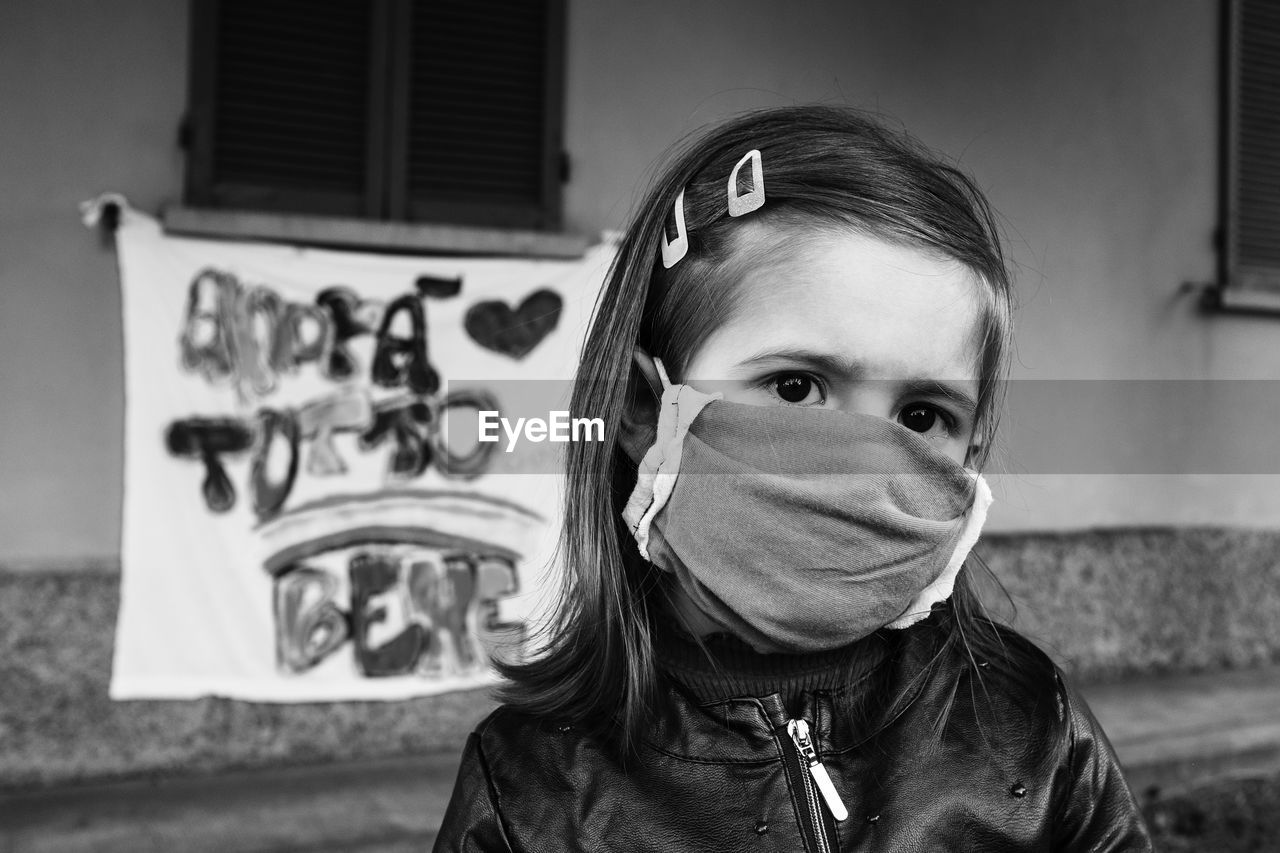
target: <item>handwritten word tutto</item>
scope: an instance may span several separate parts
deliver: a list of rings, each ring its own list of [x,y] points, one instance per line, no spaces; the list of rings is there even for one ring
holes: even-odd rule
[[[392,447],[388,469],[391,477],[402,480],[416,478],[432,468],[449,479],[473,479],[486,471],[496,446],[480,443],[459,454],[447,445],[440,425],[448,410],[495,410],[498,401],[484,391],[471,389],[427,397],[403,396],[372,403],[368,389],[348,386],[296,408],[261,408],[252,419],[191,417],[173,422],[165,433],[169,454],[199,461],[206,467],[201,491],[208,509],[216,513],[228,512],[236,502],[236,490],[224,467],[224,457],[250,454],[250,489],[254,511],[260,520],[269,519],[281,510],[295,485],[304,443],[310,450],[304,467],[311,476],[337,476],[348,470],[333,441],[338,433],[357,433],[357,446],[366,453],[389,443]],[[281,472],[273,479],[271,471]]]

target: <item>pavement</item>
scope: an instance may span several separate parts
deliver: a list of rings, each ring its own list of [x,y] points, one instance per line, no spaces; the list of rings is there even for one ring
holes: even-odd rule
[[[146,851],[357,851],[375,853],[429,850],[452,790],[461,748],[458,753],[414,756],[395,759],[223,773],[214,776],[131,781],[0,796],[0,852],[13,853],[139,853]]]
[[[360,851],[364,853],[429,850],[453,786],[461,744],[458,751],[385,760],[221,773],[215,776],[142,780],[0,795],[0,853],[97,853],[161,851]],[[1229,777],[1280,772],[1280,666],[1185,676],[1135,678],[1118,683],[1081,688],[1110,738],[1136,794],[1143,798],[1164,795]]]
[[[1224,671],[1195,675],[1136,679],[1081,689],[1115,748],[1131,788],[1139,798],[1173,794],[1225,778],[1280,773],[1280,665],[1257,669]]]

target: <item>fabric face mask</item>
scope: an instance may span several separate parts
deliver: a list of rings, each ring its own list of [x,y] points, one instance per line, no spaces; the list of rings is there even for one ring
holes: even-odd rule
[[[622,514],[645,558],[674,576],[684,592],[713,620],[761,652],[806,652],[839,648],[884,627],[904,628],[926,617],[932,605],[949,597],[959,570],[981,531],[992,497],[984,478],[942,454],[916,433],[881,418],[822,409],[742,405],[670,383],[659,360],[654,359],[664,386],[655,441],[639,463],[637,484]]]

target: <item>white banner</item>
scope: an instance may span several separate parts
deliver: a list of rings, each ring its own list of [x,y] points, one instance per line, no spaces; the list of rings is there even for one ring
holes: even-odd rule
[[[115,699],[195,697],[210,694],[263,702],[396,699],[475,687],[494,681],[486,654],[518,655],[539,597],[556,580],[551,558],[560,522],[561,482],[555,457],[564,446],[479,442],[478,411],[506,411],[505,395],[525,381],[570,379],[596,294],[616,247],[601,243],[577,261],[393,256],[169,236],[150,218],[124,206],[117,234],[123,303],[126,406],[121,600],[110,694]]]

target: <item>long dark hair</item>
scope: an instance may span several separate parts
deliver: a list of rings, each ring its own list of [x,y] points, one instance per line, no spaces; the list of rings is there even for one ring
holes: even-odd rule
[[[525,663],[500,667],[510,681],[500,698],[530,712],[586,727],[624,755],[633,754],[643,731],[665,707],[654,659],[651,618],[664,598],[662,573],[640,558],[619,513],[635,483],[636,465],[619,446],[619,426],[637,395],[650,393],[631,362],[636,344],[663,360],[677,377],[700,345],[738,309],[734,289],[751,250],[733,251],[733,236],[743,219],[810,228],[855,229],[884,240],[932,251],[964,264],[981,282],[982,318],[978,334],[979,402],[972,466],[981,467],[990,448],[1011,348],[1012,286],[995,220],[983,195],[969,178],[908,137],[855,110],[823,106],[802,106],[749,113],[714,128],[679,148],[645,197],[628,226],[598,302],[581,358],[571,409],[605,419],[605,441],[567,444],[566,518],[560,552],[564,573],[557,607],[538,653]],[[983,613],[964,571],[947,606],[915,628],[935,638],[935,653],[914,680],[928,679],[935,663],[954,652],[975,663],[988,661],[1022,679],[1026,666],[1011,660],[1008,639]],[[762,152],[767,200],[763,209],[739,220],[726,215],[726,181],[735,164],[753,148]],[[676,197],[683,189],[688,255],[668,271],[658,259]],[[877,704],[883,713],[907,698],[906,691]]]

